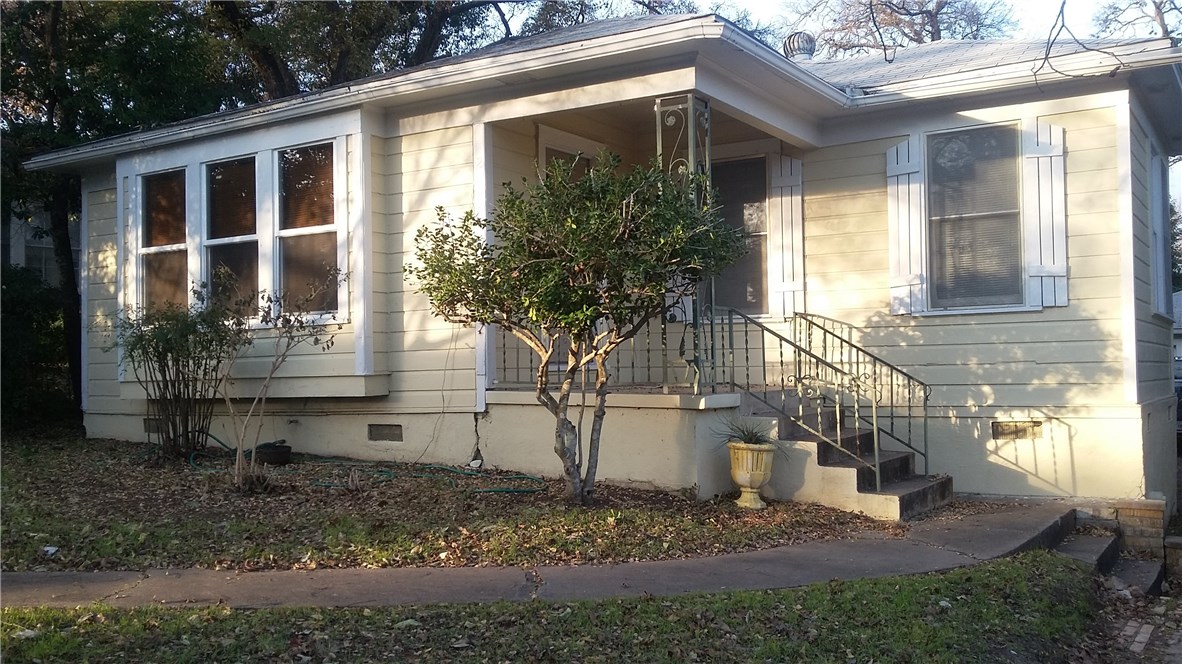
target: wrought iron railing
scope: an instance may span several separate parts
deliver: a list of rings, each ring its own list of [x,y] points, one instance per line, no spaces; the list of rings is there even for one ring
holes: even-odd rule
[[[700,359],[703,354],[700,347],[700,338],[690,324],[657,318],[650,321],[637,334],[622,345],[609,357],[608,364],[612,385],[634,391],[694,393],[701,388],[700,375]],[[541,359],[534,351],[502,328],[498,328],[494,357],[496,382],[499,387],[514,389],[534,388]],[[567,365],[567,355],[560,349],[549,364],[552,384],[556,386]],[[586,368],[592,375],[596,368],[592,365]],[[595,383],[593,378],[588,380],[589,384]]]
[[[699,393],[740,390],[799,430],[793,433],[814,438],[854,463],[874,470],[876,488],[881,488],[882,441],[889,440],[916,453],[927,464],[927,409],[930,387],[854,343],[852,325],[810,314],[796,314],[782,333],[740,311],[706,308],[696,328],[688,323],[655,319],[612,355],[607,367],[618,390]],[[503,330],[498,335],[495,355],[497,384],[508,389],[534,387],[540,360],[534,352]],[[566,367],[564,355],[549,364],[555,384]]]
[[[922,458],[926,469],[927,461],[928,405],[931,393],[930,386],[867,350],[854,341],[857,329],[848,323],[818,315],[797,312],[791,320],[791,337],[796,344],[873,387],[878,405],[878,427],[893,440],[918,454]]]
[[[733,309],[717,309],[705,318],[707,347],[714,351],[709,366],[715,386],[743,391],[775,414],[854,463],[870,469],[874,472],[876,489],[881,489],[880,454],[877,402],[872,386],[748,315]]]

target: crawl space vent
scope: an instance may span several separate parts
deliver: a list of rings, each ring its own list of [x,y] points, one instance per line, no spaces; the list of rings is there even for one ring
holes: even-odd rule
[[[999,441],[1014,440],[1027,440],[1038,439],[1042,437],[1042,421],[1004,421],[1004,422],[991,422],[992,438]]]
[[[403,432],[402,425],[394,424],[368,424],[368,439],[371,441],[384,441],[403,442]]]

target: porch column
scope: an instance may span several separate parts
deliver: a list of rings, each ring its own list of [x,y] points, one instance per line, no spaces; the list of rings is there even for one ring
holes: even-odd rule
[[[657,99],[655,104],[656,134],[656,150],[661,166],[673,175],[687,178],[694,173],[705,177],[706,187],[694,190],[700,204],[709,191],[711,163],[711,115],[708,101],[691,93]],[[684,298],[671,311],[667,322],[681,322],[690,325],[693,331],[692,357],[684,358],[693,368],[693,394],[700,394],[705,371],[709,371],[714,366],[709,351],[703,344],[702,325],[706,318],[703,314],[703,299],[712,302],[712,283],[706,282],[698,285],[697,296]],[[670,384],[668,362],[664,361],[662,381],[666,386]]]

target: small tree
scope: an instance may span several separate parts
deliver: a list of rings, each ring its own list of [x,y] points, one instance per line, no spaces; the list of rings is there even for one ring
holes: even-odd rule
[[[681,297],[692,295],[699,280],[715,275],[743,253],[741,234],[724,224],[707,197],[696,196],[704,181],[666,172],[656,164],[621,172],[619,157],[603,152],[583,178],[574,177],[571,163],[552,162],[536,184],[525,183],[521,191],[507,185],[490,220],[477,219],[470,211],[456,224],[439,208],[440,225],[421,229],[415,239],[419,265],[406,268],[432,302],[433,312],[451,322],[498,324],[530,347],[541,358],[536,378],[536,398],[556,419],[554,450],[562,463],[568,498],[587,504],[593,492],[609,381],[607,358],[623,343],[637,334],[649,321],[671,309]],[[568,416],[569,400],[579,371],[592,364],[596,367],[595,408],[585,458],[578,429]],[[567,362],[557,394],[552,393],[548,368],[556,349],[567,348]],[[486,230],[496,238],[492,245],[482,240]]]
[[[229,374],[231,360],[250,342],[248,325],[231,308],[208,296],[208,288],[203,284],[192,287],[193,303],[187,307],[172,303],[152,308],[130,307],[113,320],[116,345],[122,349],[123,359],[145,391],[149,405],[149,414],[155,423],[163,457],[183,457],[206,445],[217,396]]]
[[[253,294],[238,300],[232,309],[235,313],[229,324],[235,327],[257,326],[258,331],[246,337],[246,343],[237,347],[235,351],[223,364],[224,381],[221,392],[229,415],[236,445],[234,481],[236,487],[247,492],[267,487],[267,480],[256,464],[257,451],[270,388],[275,377],[297,347],[307,344],[326,352],[334,346],[335,332],[342,327],[332,314],[313,313],[328,289],[336,289],[342,279],[339,269],[332,269],[323,284],[309,284],[304,296],[276,294],[263,291],[256,299]],[[235,381],[230,375],[235,365],[251,347],[265,348],[268,352],[264,354],[269,363],[254,394],[239,402],[231,392]],[[245,457],[248,446],[251,451],[249,462]],[[249,314],[254,320],[246,320]]]

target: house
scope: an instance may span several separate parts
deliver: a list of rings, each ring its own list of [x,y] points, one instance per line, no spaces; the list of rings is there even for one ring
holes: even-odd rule
[[[774,496],[826,501],[878,514],[868,503],[841,501],[836,476],[855,473],[863,495],[918,470],[929,486],[950,475],[959,491],[1008,496],[1066,496],[1154,503],[1172,514],[1176,495],[1166,163],[1182,151],[1182,49],[1165,40],[1084,42],[941,42],[836,62],[808,59],[806,38],[796,37],[794,58],[773,51],[717,16],[631,16],[496,44],[477,52],[309,94],[80,145],[35,157],[27,167],[81,173],[86,264],[86,425],[89,436],[145,439],[144,395],[105,346],[101,325],[123,306],[180,299],[219,262],[270,290],[299,282],[325,264],[350,275],[323,303],[346,323],[330,352],[309,351],[288,361],[274,386],[264,438],[286,438],[298,451],[369,458],[461,463],[478,456],[489,465],[557,476],[552,419],[533,401],[531,357],[495,329],[446,325],[404,276],[416,229],[436,221],[435,208],[488,215],[502,183],[535,177],[537,161],[609,148],[635,164],[653,157],[708,168],[731,222],[745,233],[750,251],[741,262],[620,354],[598,477],[715,494],[729,489],[725,458],[712,432],[739,409],[775,415],[794,454],[770,489]],[[838,449],[824,438],[840,422],[874,438],[872,449]],[[246,362],[240,385],[261,368]]]

